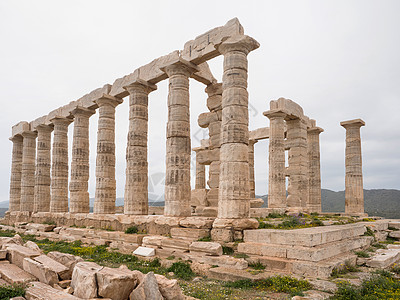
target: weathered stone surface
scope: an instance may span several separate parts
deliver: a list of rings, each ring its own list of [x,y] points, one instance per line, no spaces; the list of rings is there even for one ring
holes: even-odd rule
[[[155,255],[155,250],[153,248],[139,247],[133,252],[133,254],[146,257],[150,257]]]
[[[3,250],[4,249],[3,245],[14,244],[19,245],[23,245],[23,242],[21,236],[17,234],[13,237],[0,237],[0,246]]]
[[[33,250],[26,247],[14,244],[10,244],[12,245],[7,245],[7,250],[9,254],[9,261],[17,266],[21,268],[23,268],[23,260],[26,258],[33,258],[42,254],[39,251]]]
[[[7,283],[12,284],[18,284],[25,283],[36,280],[34,276],[15,265],[13,264],[8,263],[7,261],[4,261],[0,263],[0,274],[1,278],[5,280]]]
[[[26,290],[26,294],[25,296],[27,300],[78,300],[81,298],[76,297],[64,292],[54,288],[46,284],[39,282],[32,282],[28,287]]]
[[[148,272],[144,277],[142,282],[134,289],[130,295],[130,300],[163,300],[163,296],[160,292],[158,284],[155,276],[153,272]]]
[[[400,231],[393,231],[389,233],[389,236],[393,238],[400,239]]]
[[[26,247],[32,250],[37,251],[41,253],[43,252],[36,243],[35,243],[31,241],[27,241],[24,245]]]
[[[173,279],[173,280],[168,279],[164,276],[163,275],[155,274],[156,279],[158,284],[159,290],[164,298],[166,300],[184,300],[186,299],[182,292],[177,280]]]
[[[72,276],[71,286],[74,290],[74,296],[85,299],[97,297],[98,293],[98,289],[96,279],[96,273],[100,271],[103,267],[100,266],[95,263],[91,262],[80,262],[76,264],[76,265],[73,271]]]
[[[30,125],[29,123],[25,121],[22,121],[12,126],[12,137],[17,136],[15,135],[20,135],[25,131],[29,131],[30,129]]]
[[[39,262],[29,258],[25,258],[23,261],[23,269],[27,272],[38,278],[39,281],[52,286],[53,285],[58,283],[59,282],[57,273]]]
[[[135,275],[129,270],[117,269],[105,267],[96,273],[96,277],[98,288],[98,296],[105,298],[109,298],[113,300],[126,300],[129,296],[132,291],[137,284],[137,279]]]
[[[380,268],[386,268],[393,264],[394,263],[400,260],[400,249],[378,249],[375,253],[366,264],[371,267]]]
[[[172,238],[182,238],[194,240],[198,240],[200,238],[206,237],[210,235],[210,230],[208,229],[187,228],[171,228],[171,234]]]
[[[322,208],[321,207],[321,186],[320,163],[320,150],[319,135],[324,129],[317,127],[312,127],[307,130],[308,157],[309,169],[309,196],[307,206],[308,212],[315,212],[320,213]]]
[[[70,275],[69,268],[58,262],[45,255],[41,255],[36,257],[35,256],[34,260],[42,264],[51,270],[58,274],[58,275],[61,279],[62,280],[66,280],[70,279]]]
[[[199,228],[206,229],[211,229],[214,221],[214,218],[196,217],[188,217],[183,219],[179,222],[179,224],[180,226],[190,228],[194,228],[201,229]]]
[[[49,232],[54,231],[52,230],[56,227],[55,225],[41,224],[34,223],[30,223],[26,225],[26,228],[29,229],[38,231],[43,232]]]
[[[194,242],[190,244],[189,249],[190,251],[201,252],[205,253],[207,255],[218,256],[222,255],[223,252],[222,247],[219,243],[213,242]]]
[[[20,211],[21,187],[22,166],[23,154],[23,136],[18,135],[13,137],[9,139],[13,142],[12,155],[11,175],[10,180],[10,194],[9,207],[9,211]]]
[[[65,274],[65,278],[71,278],[75,265],[79,262],[83,262],[83,258],[69,254],[59,252],[55,251],[52,251],[47,254],[48,257],[63,265],[69,269],[69,271]]]
[[[35,169],[36,147],[36,138],[37,134],[32,131],[26,131],[22,133],[23,141],[22,171],[21,172],[21,186],[20,211],[24,211],[29,212],[33,211],[34,198],[35,176]]]
[[[97,89],[96,89],[89,93],[83,96],[76,101],[76,106],[80,106],[85,108],[92,109],[97,108],[97,105],[95,101],[100,98],[105,94],[109,94],[109,93],[111,89],[111,85],[107,84],[102,87]]]

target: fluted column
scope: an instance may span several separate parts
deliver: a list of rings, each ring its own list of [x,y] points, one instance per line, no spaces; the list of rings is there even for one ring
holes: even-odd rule
[[[36,141],[37,133],[30,131],[26,131],[22,133],[23,139],[23,148],[22,165],[21,186],[21,190],[20,211],[24,211],[33,212],[34,197],[35,177],[35,167],[36,145]]]
[[[200,164],[198,160],[197,155],[201,150],[195,150],[196,154],[196,176],[195,185],[195,189],[205,189],[206,187],[205,169],[205,165],[204,164]]]
[[[69,185],[70,197],[70,207],[69,209],[70,213],[89,213],[90,208],[89,203],[88,183],[89,177],[89,119],[96,111],[82,107],[76,107],[71,113],[74,117],[73,145],[72,148],[71,177]]]
[[[127,140],[126,159],[127,163],[126,170],[126,179],[124,199],[124,214],[139,215],[148,215],[148,161],[147,157],[148,129],[148,94],[158,88],[154,85],[142,80],[136,82],[124,88],[130,93],[129,102],[129,130]]]
[[[21,187],[22,164],[23,156],[23,136],[17,135],[10,138],[13,143],[12,154],[12,162],[11,169],[10,186],[9,207],[9,211],[20,211]]]
[[[219,52],[224,55],[223,89],[222,96],[222,112],[221,135],[219,192],[218,209],[218,218],[248,218],[250,209],[250,198],[248,148],[249,139],[248,132],[248,106],[247,75],[248,65],[247,56],[249,52],[259,47],[259,44],[253,39],[247,36],[235,36],[223,42],[218,48]]]
[[[99,114],[97,138],[96,176],[96,185],[94,209],[94,213],[99,214],[114,214],[115,212],[116,191],[115,168],[115,110],[116,106],[122,103],[122,99],[117,98],[107,95],[103,95],[103,97],[95,101],[99,107]]]
[[[353,213],[364,213],[363,177],[362,170],[361,138],[360,133],[360,127],[365,126],[365,122],[359,118],[354,120],[345,121],[340,123],[346,130],[346,139],[345,162],[346,171],[345,180],[345,212],[350,214]]]
[[[324,129],[317,127],[313,127],[307,130],[308,155],[309,163],[309,197],[307,207],[308,212],[314,212],[321,213],[321,186],[320,163],[320,148],[319,135]]]
[[[249,140],[248,152],[249,158],[249,175],[250,195],[250,199],[255,199],[255,167],[254,162],[254,146],[256,142],[257,144],[257,140]]]
[[[72,120],[64,117],[56,117],[50,120],[54,126],[52,157],[51,182],[51,191],[50,212],[57,213],[68,212],[68,141],[68,127]]]
[[[309,190],[308,185],[309,182],[308,171],[307,134],[307,126],[304,120],[298,118],[286,121],[287,129],[287,140],[290,147],[288,154],[288,161],[289,179],[288,190],[287,205],[288,207],[303,208],[307,207]]]
[[[38,134],[37,141],[36,173],[35,178],[35,184],[34,207],[33,212],[49,212],[50,208],[50,198],[51,200],[50,192],[51,176],[50,178],[51,158],[51,133],[54,127],[42,124],[35,128]]]
[[[166,170],[165,193],[165,204],[164,215],[169,216],[191,216],[191,211],[190,202],[191,196],[190,173],[191,146],[190,129],[189,88],[189,77],[191,73],[198,69],[194,64],[179,62],[165,67],[163,71],[168,75],[169,79],[168,110],[167,134],[166,155]]]

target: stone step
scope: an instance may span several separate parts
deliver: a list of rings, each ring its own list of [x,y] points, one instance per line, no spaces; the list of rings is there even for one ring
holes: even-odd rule
[[[245,280],[246,279],[254,280],[267,278],[276,275],[290,275],[287,273],[277,271],[273,272],[262,272],[254,275],[246,270],[240,270],[232,268],[226,267],[216,267],[214,268],[210,268],[208,271],[207,277],[218,280],[229,281]]]
[[[372,257],[366,261],[366,265],[371,267],[380,268],[386,268],[390,266],[400,260],[400,249],[378,249]]]
[[[0,277],[8,283],[11,284],[17,284],[28,283],[28,282],[37,280],[37,278],[15,265],[5,261],[0,263]]]
[[[394,228],[395,228],[400,230],[400,220],[390,220],[388,226]]]
[[[32,282],[28,287],[26,290],[25,298],[28,300],[75,300],[82,299],[77,297],[76,297],[60,290],[53,288],[50,286],[46,284],[39,282]]]
[[[262,243],[282,245],[291,245],[295,244],[301,246],[311,247],[341,240],[363,235],[366,229],[364,224],[354,223],[355,224],[339,225],[325,226],[306,228],[289,230],[271,229],[266,229],[244,230],[244,241],[247,242]]]
[[[373,239],[373,237],[367,236],[361,236],[359,237],[351,238],[324,244],[313,247],[309,247],[293,245],[286,245],[268,244],[247,242],[238,244],[238,252],[247,254],[282,258],[295,259],[315,262],[327,259],[351,251],[369,246]]]

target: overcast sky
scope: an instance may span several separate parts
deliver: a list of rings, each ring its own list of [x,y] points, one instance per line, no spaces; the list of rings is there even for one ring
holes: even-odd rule
[[[269,108],[269,101],[283,97],[291,99],[302,106],[306,115],[317,120],[317,124],[325,130],[321,135],[321,161],[322,187],[334,190],[344,190],[344,166],[345,130],[339,125],[340,121],[361,118],[367,123],[361,130],[363,158],[364,188],[400,188],[400,17],[400,1],[348,1],[298,1],[205,1],[108,1],[0,0],[0,80],[2,112],[0,129],[0,201],[8,200],[12,142],[8,141],[13,125],[23,120],[30,121],[74,100],[95,89],[109,83],[158,57],[183,48],[185,42],[235,17],[239,18],[246,32],[260,43],[260,48],[249,54],[249,70],[250,130],[270,125],[268,119],[261,114]],[[164,191],[161,182],[165,169],[165,131],[167,111],[167,81],[162,81],[149,98],[149,155],[150,195],[158,196]],[[122,197],[125,183],[125,156],[128,121],[128,102],[126,97],[124,103],[116,108],[117,197]],[[197,126],[197,115],[207,111],[205,85],[190,80],[192,147],[198,146],[205,132]],[[256,194],[265,194],[267,190],[267,167],[268,141],[262,141],[255,145],[256,183]],[[90,119],[91,163],[90,195],[94,197],[97,118],[96,114]],[[213,75],[221,82],[222,70],[222,56],[209,62]],[[69,129],[70,147],[72,143],[73,123]]]

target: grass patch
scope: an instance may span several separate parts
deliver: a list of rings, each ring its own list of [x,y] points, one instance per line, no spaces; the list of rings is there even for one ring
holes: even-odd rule
[[[286,216],[285,214],[281,214],[276,212],[271,212],[273,213],[269,213],[267,217],[270,218],[282,218]]]
[[[18,296],[24,297],[25,295],[25,286],[21,285],[13,285],[9,286],[3,285],[5,286],[0,286],[0,299],[4,300],[9,299],[15,297],[20,297]]]
[[[387,245],[379,243],[374,243],[371,245],[373,248],[380,249],[387,249]]]
[[[255,263],[250,263],[249,266],[250,267],[256,270],[264,270],[265,268],[265,266],[259,262]]]
[[[355,251],[355,253],[358,257],[365,258],[369,258],[370,256],[370,254],[368,252],[364,251],[360,250],[362,251]]]
[[[243,258],[244,259],[249,257],[247,254],[243,253],[238,253],[233,256],[236,258]]]
[[[349,263],[349,261],[346,261],[344,265],[340,265],[340,266],[333,269],[331,275],[332,278],[337,278],[342,276],[343,275],[353,272],[358,272],[359,270],[360,269],[356,266]]]
[[[52,225],[56,226],[56,222],[51,220],[45,220],[47,221],[43,222],[43,224],[48,225]]]
[[[364,236],[371,236],[375,238],[375,235],[373,231],[370,227],[367,226],[366,229],[366,233],[365,231]]]
[[[211,242],[212,241],[211,236],[207,236],[205,237],[199,238],[198,241],[209,242]]]
[[[137,226],[132,226],[128,227],[125,231],[126,234],[134,234],[138,233],[138,229]]]
[[[192,270],[189,263],[185,262],[176,262],[172,264],[172,266],[167,269],[168,272],[172,272],[176,275],[175,276],[181,279],[187,280],[191,280],[195,275],[195,274]]]

